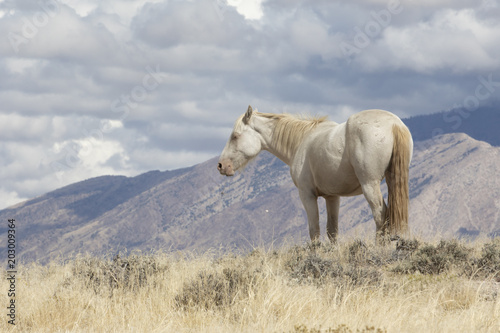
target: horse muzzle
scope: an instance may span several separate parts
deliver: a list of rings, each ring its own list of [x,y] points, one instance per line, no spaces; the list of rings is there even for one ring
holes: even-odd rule
[[[229,160],[220,160],[218,164],[217,168],[221,175],[232,176],[234,176],[235,173],[232,162]]]

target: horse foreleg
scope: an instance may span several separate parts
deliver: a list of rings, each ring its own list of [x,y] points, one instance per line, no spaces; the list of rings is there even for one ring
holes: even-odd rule
[[[327,219],[327,233],[328,237],[332,243],[336,242],[338,231],[338,222],[339,214],[340,196],[331,196],[325,198],[328,218]]]
[[[319,220],[319,212],[318,208],[317,197],[310,191],[299,190],[299,195],[307,214],[308,220],[310,238],[313,243],[319,242],[320,235]]]
[[[383,244],[388,236],[387,229],[386,215],[387,207],[384,201],[380,188],[380,182],[374,182],[376,181],[362,185],[363,193],[370,206],[376,226],[376,239],[378,244]]]

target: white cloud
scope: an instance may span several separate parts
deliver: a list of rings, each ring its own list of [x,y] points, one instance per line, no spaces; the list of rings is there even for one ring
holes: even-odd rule
[[[117,174],[129,176],[135,175],[138,171],[130,167],[130,159],[121,142],[120,142],[96,135],[76,140],[68,140],[54,145],[51,153],[41,159],[42,168],[50,173],[55,180],[55,183],[60,186],[81,180],[102,175],[110,175]]]
[[[493,24],[479,20],[474,11],[470,9],[455,10],[447,9],[436,12],[430,20],[402,27],[388,27],[380,40],[373,41],[374,46],[361,53],[356,62],[368,70],[373,71],[408,69],[418,72],[429,74],[437,70],[448,70],[455,73],[492,71],[500,69],[500,47],[493,41],[500,40],[500,23]]]
[[[262,3],[265,0],[228,0],[227,3],[232,6],[236,7],[237,11],[241,14],[247,19],[251,19],[254,20],[259,19],[263,16]]]
[[[151,149],[146,148],[146,149],[134,151],[131,157],[135,160],[142,160],[149,170],[171,170],[191,166],[214,157],[217,155],[213,153],[198,151],[166,151],[162,149],[153,148]],[[214,170],[215,172],[215,165]]]
[[[30,141],[38,141],[45,136],[44,135],[50,131],[51,125],[51,118],[47,116],[36,117],[32,117],[15,114],[0,114],[0,139],[4,142],[12,140],[21,141],[29,140]]]
[[[0,188],[0,198],[1,208],[5,208],[11,206],[12,206],[26,200],[31,199],[28,197],[19,197],[19,194],[15,191],[7,191],[2,188]]]
[[[5,64],[7,69],[13,74],[25,74],[28,69],[34,68],[38,61],[37,59],[22,58],[16,57],[12,57],[8,58],[5,58]]]
[[[366,108],[385,108],[403,115],[412,115],[448,109],[475,90],[478,76],[498,72],[500,55],[499,1],[487,0],[479,2],[470,0],[401,1],[402,10],[351,59],[346,58],[339,47],[342,42],[352,42],[358,28],[362,29],[374,18],[372,13],[387,10],[389,2],[381,0],[333,1],[243,0],[200,0],[186,1],[166,0],[142,1],[48,0],[42,3],[30,1],[0,1],[0,27],[7,38],[0,39],[0,197],[6,206],[18,200],[35,196],[69,183],[104,174],[134,175],[153,169],[173,169],[198,163],[216,155],[224,145],[234,121],[250,104],[264,112],[279,112],[329,114],[332,120],[344,121],[351,113]]]

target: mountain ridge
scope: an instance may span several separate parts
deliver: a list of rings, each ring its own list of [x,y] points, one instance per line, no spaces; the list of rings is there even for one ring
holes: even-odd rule
[[[477,140],[487,142],[494,146],[500,146],[500,136],[497,131],[500,126],[500,111],[498,107],[492,106],[488,107],[484,107],[471,111],[462,108],[425,115],[420,115],[407,118],[403,120],[410,130],[414,141],[423,141],[435,138],[443,134],[456,133],[464,133]]]
[[[134,177],[116,176],[102,176],[72,184],[0,211],[1,219],[14,218],[18,221],[19,250],[22,260],[45,260],[59,256],[66,257],[74,252],[103,253],[137,249],[192,250],[204,251],[210,248],[249,249],[256,245],[278,244],[285,241],[295,242],[308,240],[306,216],[286,165],[265,151],[240,174],[231,178],[221,177],[216,170],[217,157],[191,167],[170,171],[151,171]],[[500,197],[500,185],[497,178],[500,161],[500,148],[475,140],[464,134],[435,135],[431,139],[417,142],[410,171],[410,227],[414,233],[427,236],[439,233],[447,237],[493,235],[500,232],[499,208],[495,198]],[[372,234],[375,229],[370,209],[363,196],[341,199],[339,230],[339,238]],[[320,201],[322,235],[326,219],[324,205]],[[5,248],[5,239],[0,238],[0,247]],[[6,234],[6,227],[1,226],[0,233]]]

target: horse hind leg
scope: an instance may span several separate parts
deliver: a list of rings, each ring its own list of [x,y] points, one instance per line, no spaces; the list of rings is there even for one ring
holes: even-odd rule
[[[387,207],[384,201],[380,188],[380,182],[373,181],[375,182],[370,182],[363,185],[362,186],[363,193],[371,208],[373,217],[375,221],[376,227],[376,239],[377,243],[381,244],[385,243],[388,236],[388,226],[386,218],[387,211]]]

